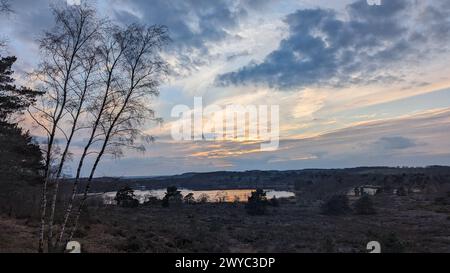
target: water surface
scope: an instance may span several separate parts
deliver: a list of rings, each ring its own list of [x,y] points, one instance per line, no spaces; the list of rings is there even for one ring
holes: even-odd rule
[[[193,193],[195,199],[198,200],[203,196],[207,196],[207,201],[212,203],[221,202],[233,202],[237,201],[242,202],[246,202],[253,191],[256,191],[253,189],[223,190],[213,190],[197,191],[186,189],[179,189],[184,197],[190,193]],[[135,190],[134,193],[141,203],[145,202],[149,197],[155,197],[161,200],[165,195],[167,189],[160,189],[156,190]],[[274,197],[278,199],[283,198],[288,198],[295,197],[295,194],[292,192],[284,191],[266,190],[267,198],[272,200]],[[113,204],[115,203],[114,199],[117,192],[108,192],[103,195],[106,204]]]

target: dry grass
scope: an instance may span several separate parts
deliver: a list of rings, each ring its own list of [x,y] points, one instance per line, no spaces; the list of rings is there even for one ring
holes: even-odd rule
[[[243,205],[219,204],[210,204],[169,208],[154,207],[137,209],[103,208],[90,214],[95,216],[84,220],[85,235],[78,239],[84,244],[86,252],[246,252],[330,252],[330,242],[334,247],[331,251],[340,252],[365,252],[366,243],[373,240],[386,241],[385,251],[426,252],[450,252],[450,228],[449,213],[436,212],[435,206],[427,207],[426,201],[420,202],[406,198],[392,202],[383,197],[377,197],[376,204],[379,214],[366,216],[352,214],[334,217],[321,215],[319,206],[300,207],[296,204],[284,203],[278,208],[272,208],[266,216],[248,216]],[[390,240],[398,241],[402,247],[400,251],[397,245],[391,246]]]

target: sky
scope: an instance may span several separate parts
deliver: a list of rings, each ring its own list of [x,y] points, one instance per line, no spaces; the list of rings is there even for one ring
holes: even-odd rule
[[[146,176],[178,174],[188,172],[303,169],[308,168],[340,168],[362,166],[409,166],[450,165],[450,2],[446,0],[383,0],[380,5],[369,5],[366,0],[331,1],[317,0],[127,0],[96,0],[91,2],[102,16],[107,16],[120,26],[135,22],[150,24],[162,24],[168,26],[172,42],[162,54],[172,67],[170,77],[161,88],[161,95],[151,105],[165,122],[161,125],[148,123],[144,130],[156,138],[156,142],[148,146],[146,152],[126,151],[124,157],[119,159],[108,157],[99,166],[97,176]],[[202,97],[205,105],[251,104],[256,105],[278,105],[280,109],[280,142],[278,150],[262,152],[254,141],[174,141],[169,133],[175,119],[171,116],[172,107],[182,104],[193,107],[194,97]],[[11,7],[16,13],[0,19],[0,32],[9,42],[8,53],[16,55],[19,59],[15,69],[19,78],[39,63],[39,48],[36,41],[42,33],[54,24],[49,4],[63,0],[14,0]],[[68,165],[67,173],[73,173],[73,167]]]

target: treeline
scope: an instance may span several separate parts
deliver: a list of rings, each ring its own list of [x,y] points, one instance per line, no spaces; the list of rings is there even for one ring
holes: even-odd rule
[[[450,167],[436,166],[422,168],[406,168],[370,167],[346,169],[316,170],[281,171],[259,171],[237,172],[192,173],[182,175],[151,178],[113,178],[107,177],[94,179],[90,191],[98,193],[116,191],[127,184],[134,189],[140,189],[144,190],[161,189],[172,186],[194,190],[216,190],[239,189],[252,189],[261,188],[277,190],[292,190],[303,191],[307,189],[312,193],[322,194],[326,187],[329,192],[340,191],[359,185],[369,184],[394,187],[399,185],[412,186],[417,185],[423,187],[433,185],[437,187],[450,181]],[[82,184],[87,182],[81,180]]]
[[[11,217],[26,218],[37,217],[39,204],[39,187],[42,183],[43,159],[39,146],[33,140],[28,131],[24,131],[18,123],[21,112],[36,100],[34,99],[41,94],[24,87],[18,87],[14,84],[13,71],[12,67],[17,59],[13,56],[4,57],[0,56],[0,213],[6,214]]]
[[[23,117],[23,112],[36,101],[36,98],[43,94],[24,87],[18,87],[15,83],[13,66],[18,59],[14,56],[3,56],[2,53],[6,52],[7,42],[0,39],[0,214],[5,214],[10,217],[23,218],[30,218],[37,217],[39,213],[39,194],[40,186],[42,182],[43,160],[39,145],[33,140],[29,132],[21,128],[19,122]],[[9,1],[3,0],[0,3],[0,16],[7,16],[13,12]]]

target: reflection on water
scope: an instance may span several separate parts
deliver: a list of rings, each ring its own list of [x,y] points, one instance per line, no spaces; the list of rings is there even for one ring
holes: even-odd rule
[[[196,200],[198,200],[206,195],[208,198],[208,202],[216,203],[217,202],[246,202],[251,194],[254,190],[250,189],[244,190],[241,189],[237,190],[218,190],[196,191],[185,189],[180,189],[183,196],[185,196],[190,193],[193,193]],[[141,203],[145,201],[150,197],[155,197],[161,200],[165,195],[167,189],[161,189],[157,190],[135,190],[134,193]],[[295,197],[295,194],[292,192],[284,191],[266,190],[267,196],[268,199],[277,198],[277,199],[284,198],[288,198]],[[114,199],[117,192],[110,192],[103,195],[106,204],[113,204],[115,203]]]

